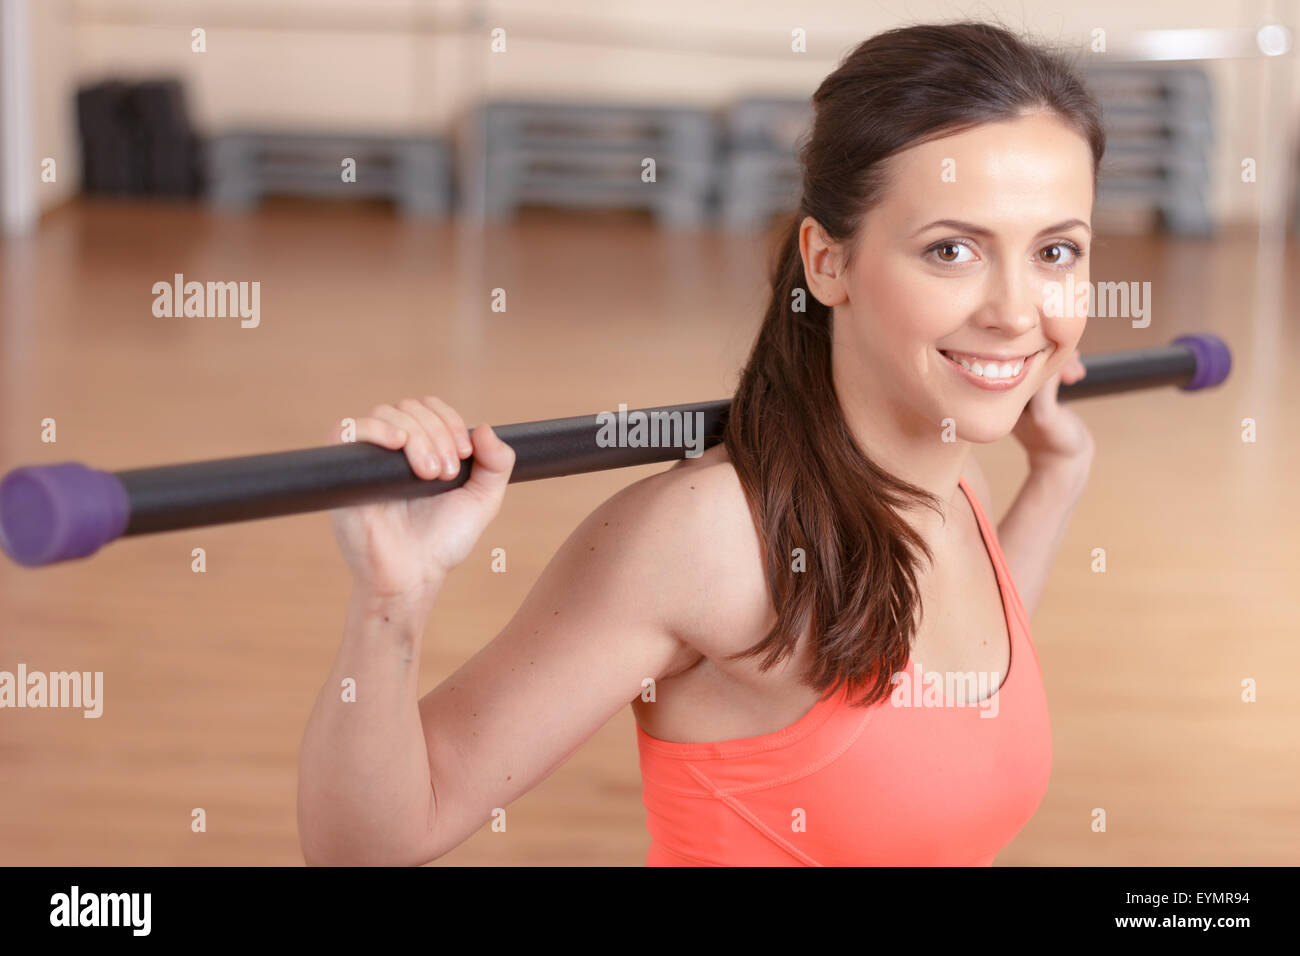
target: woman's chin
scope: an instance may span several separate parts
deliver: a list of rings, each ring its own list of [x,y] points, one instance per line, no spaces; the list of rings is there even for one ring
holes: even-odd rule
[[[990,419],[982,421],[969,421],[958,423],[957,436],[958,440],[976,444],[989,444],[1002,440],[1010,435],[1016,423],[1015,421],[999,421]]]

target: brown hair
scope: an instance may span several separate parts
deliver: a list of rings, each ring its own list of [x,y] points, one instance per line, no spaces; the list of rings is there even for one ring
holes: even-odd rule
[[[880,33],[857,46],[813,94],[814,120],[801,145],[802,191],[799,207],[786,230],[771,271],[772,296],[754,346],[732,399],[724,439],[759,534],[768,591],[779,616],[766,638],[734,657],[763,656],[763,671],[792,654],[802,633],[810,633],[813,654],[802,681],[827,695],[843,684],[863,693],[854,703],[866,706],[889,696],[891,676],[905,667],[920,619],[917,573],[921,554],[932,561],[931,549],[896,509],[923,506],[943,513],[937,497],[880,469],[859,447],[845,421],[832,378],[831,311],[807,291],[799,242],[799,222],[810,215],[832,241],[851,241],[863,216],[888,185],[884,160],[906,148],[983,123],[1015,119],[1027,110],[1050,109],[1086,139],[1093,153],[1094,191],[1105,143],[1100,107],[1063,55],[1030,44],[1003,28],[978,21],[904,27]],[[793,549],[804,549],[808,572],[792,568]]]

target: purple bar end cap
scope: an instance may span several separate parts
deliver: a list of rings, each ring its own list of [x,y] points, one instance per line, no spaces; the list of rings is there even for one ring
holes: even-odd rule
[[[124,532],[129,519],[129,505],[126,490],[114,474],[92,470],[75,462],[50,465],[23,467],[10,471],[0,483],[0,545],[19,565],[36,566],[89,556]]]
[[[1191,381],[1181,386],[1182,390],[1190,391],[1219,385],[1227,378],[1231,368],[1231,354],[1226,343],[1217,336],[1205,333],[1177,337],[1171,344],[1184,346],[1190,349],[1196,357],[1196,371]]]

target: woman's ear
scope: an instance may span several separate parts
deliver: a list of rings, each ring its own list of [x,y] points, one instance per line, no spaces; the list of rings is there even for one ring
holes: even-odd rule
[[[804,266],[805,278],[812,296],[825,306],[832,307],[846,301],[847,295],[842,267],[842,254],[840,245],[828,238],[820,225],[809,215],[800,222],[799,243]]]

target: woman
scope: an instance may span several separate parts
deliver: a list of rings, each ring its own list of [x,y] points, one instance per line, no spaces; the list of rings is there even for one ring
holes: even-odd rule
[[[815,92],[815,124],[802,150],[803,198],[774,264],[771,303],[737,388],[723,444],[627,488],[600,506],[563,545],[504,631],[422,700],[416,683],[423,627],[442,584],[500,508],[514,455],[485,425],[469,434],[457,412],[436,397],[379,407],[357,423],[358,438],[405,452],[417,475],[451,476],[472,452],[474,471],[464,487],[431,499],[360,506],[333,513],[337,537],[355,578],[343,644],[306,729],[301,758],[299,821],[308,863],[425,863],[451,850],[558,766],[629,701],[636,714],[653,864],[988,864],[1034,812],[1046,788],[1052,755],[1045,700],[1028,624],[1070,514],[1087,480],[1094,446],[1080,419],[1056,403],[1057,385],[1083,377],[1076,350],[1086,319],[1045,310],[1048,289],[1069,274],[1086,283],[1091,211],[1104,143],[1099,107],[1065,62],[992,25],[965,23],[893,29],[859,45]],[[970,449],[1013,433],[1028,452],[1030,473],[997,535],[987,517],[990,496]],[[353,704],[338,699],[345,676],[366,690]]]

